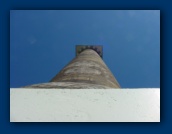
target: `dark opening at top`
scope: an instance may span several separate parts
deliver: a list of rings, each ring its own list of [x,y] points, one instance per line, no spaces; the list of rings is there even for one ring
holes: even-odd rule
[[[102,59],[103,57],[103,47],[100,45],[76,45],[76,56],[82,52],[83,51],[87,49],[91,49],[97,52]]]

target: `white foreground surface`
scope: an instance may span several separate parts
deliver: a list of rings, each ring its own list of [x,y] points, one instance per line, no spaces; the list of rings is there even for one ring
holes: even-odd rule
[[[113,89],[36,89],[14,88],[10,88],[10,122],[160,122],[160,89],[127,89],[119,89],[121,90]]]

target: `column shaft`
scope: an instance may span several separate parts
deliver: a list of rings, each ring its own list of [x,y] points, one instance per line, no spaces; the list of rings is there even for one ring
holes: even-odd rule
[[[120,86],[113,75],[108,68],[99,55],[94,50],[90,49],[86,49],[76,57],[67,65],[49,82],[73,82],[77,83],[94,84],[99,85],[106,86],[110,88],[120,88]]]

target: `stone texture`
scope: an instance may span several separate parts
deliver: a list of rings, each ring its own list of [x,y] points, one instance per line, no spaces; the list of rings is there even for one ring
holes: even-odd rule
[[[78,82],[49,82],[47,83],[36,84],[32,85],[23,87],[26,88],[48,88],[55,89],[53,88],[58,89],[109,89],[109,87],[101,85],[93,84],[84,83]]]
[[[53,82],[72,82],[90,84],[94,84],[99,85],[106,86],[110,88],[120,88],[120,87],[118,83],[106,65],[97,53],[91,49],[86,49],[75,58],[65,67],[50,81]]]
[[[27,86],[25,87],[28,88],[69,88],[73,89],[74,88],[79,89],[83,88],[84,89],[95,88],[99,89],[98,88],[102,89],[103,87],[104,89],[111,88],[120,88],[120,86],[111,72],[98,54],[98,53],[91,49],[87,49],[83,51],[77,56],[59,72],[49,83],[43,83]]]

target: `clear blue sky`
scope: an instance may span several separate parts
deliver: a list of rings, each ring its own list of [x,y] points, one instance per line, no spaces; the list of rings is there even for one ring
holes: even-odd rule
[[[10,13],[10,87],[17,87],[46,82],[53,78],[65,65],[75,57],[75,45],[81,44],[102,45],[103,47],[103,59],[118,81],[122,88],[135,88],[160,87],[160,10],[11,10]]]

